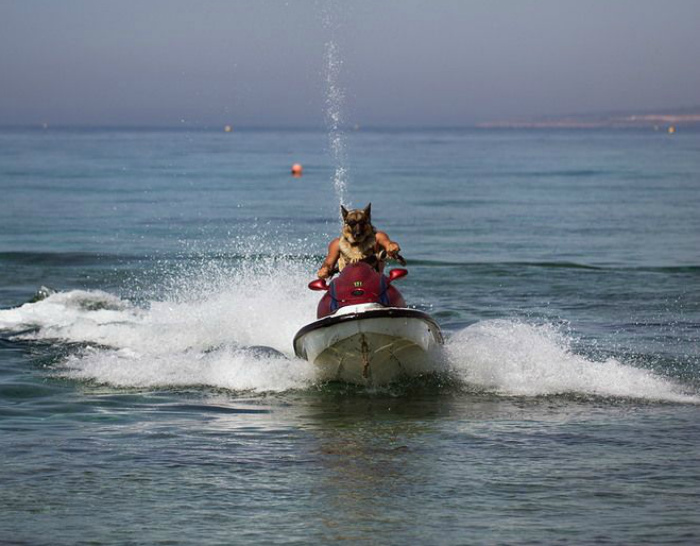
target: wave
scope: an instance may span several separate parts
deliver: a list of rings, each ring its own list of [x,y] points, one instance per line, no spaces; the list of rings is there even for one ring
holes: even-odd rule
[[[119,388],[162,388],[203,386],[237,391],[280,392],[317,386],[313,366],[294,357],[291,341],[297,330],[314,317],[318,295],[305,288],[314,267],[309,262],[262,258],[235,264],[208,261],[178,272],[168,285],[166,297],[137,304],[104,291],[75,290],[45,294],[43,299],[0,311],[0,332],[7,338],[25,343],[56,343],[71,347],[50,371],[58,377],[109,385]],[[574,339],[548,323],[539,325],[512,320],[480,321],[449,336],[444,352],[450,377],[449,388],[511,396],[580,395],[690,403],[700,403],[697,394],[670,379],[613,358],[594,360],[573,351]]]
[[[496,393],[508,395],[531,396],[561,395],[565,394],[689,403],[700,403],[700,397],[679,383],[648,370],[629,365],[614,358],[594,360],[575,353],[572,347],[574,339],[551,324],[536,325],[513,320],[492,320],[477,323],[454,334],[447,344],[446,351],[454,372],[465,382]]]
[[[700,274],[700,265],[696,265],[642,266],[604,266],[565,261],[504,261],[482,262],[464,262],[433,260],[412,259],[409,264],[431,267],[452,267],[469,269],[470,268],[478,269],[487,268],[500,269],[531,268],[554,269],[576,269],[602,271],[681,273]]]
[[[607,269],[603,267],[584,264],[580,264],[575,262],[527,262],[523,261],[505,262],[460,262],[416,259],[418,260],[411,260],[411,265],[417,265],[433,267],[440,267],[479,268],[513,268],[528,267],[551,268],[561,268],[601,270]]]
[[[515,171],[498,173],[499,176],[511,178],[534,178],[538,179],[545,178],[579,178],[604,177],[618,175],[617,171],[598,169],[564,169],[560,170],[523,171]]]
[[[300,263],[286,263],[283,268],[278,260],[259,260],[233,270],[210,263],[171,281],[168,298],[138,306],[129,301],[102,291],[75,290],[51,294],[39,301],[0,311],[0,328],[14,339],[24,341],[49,341],[81,345],[80,349],[61,362],[54,370],[59,376],[108,384],[118,387],[139,387],[205,385],[236,390],[282,391],[307,386],[313,375],[310,365],[292,357],[291,340],[295,332],[315,313],[316,295],[305,289],[309,276],[308,267]],[[271,347],[274,351],[261,351],[258,346]]]
[[[152,256],[133,254],[115,254],[80,252],[0,252],[0,262],[13,263],[23,265],[54,265],[59,266],[100,265],[131,262],[147,262],[157,260],[171,262],[186,262],[221,261],[234,262],[266,260],[280,260],[302,262],[321,261],[326,255],[299,252],[289,248],[274,253],[256,252],[224,252],[164,253]],[[470,269],[499,268],[511,269],[515,268],[572,269],[603,271],[657,272],[666,273],[682,273],[695,274],[700,273],[700,265],[618,266],[605,266],[566,261],[513,261],[467,262],[440,260],[409,259],[410,265],[430,267],[454,267]]]
[[[121,256],[109,256],[102,254],[79,252],[18,252],[0,252],[0,262],[4,262],[22,265],[94,265],[110,259],[125,259]]]

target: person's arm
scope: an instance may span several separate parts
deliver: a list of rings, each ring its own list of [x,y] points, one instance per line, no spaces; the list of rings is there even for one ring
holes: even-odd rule
[[[340,254],[339,239],[337,238],[329,243],[328,253],[321,267],[317,273],[317,277],[325,279],[330,277],[338,259]]]
[[[393,257],[401,251],[400,246],[396,242],[392,241],[386,233],[382,231],[377,231],[376,236],[376,240],[379,245],[385,250],[389,256]]]

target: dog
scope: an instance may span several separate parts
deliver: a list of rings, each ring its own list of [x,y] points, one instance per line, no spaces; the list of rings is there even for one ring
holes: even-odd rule
[[[347,264],[370,260],[375,257],[377,250],[376,230],[371,222],[371,203],[363,209],[357,209],[349,211],[341,204],[341,212],[343,223],[339,244],[340,253],[337,264],[340,272]]]
[[[371,221],[371,202],[363,209],[348,210],[341,204],[341,212],[343,223],[340,237],[335,239],[330,243],[327,256],[318,272],[318,278],[327,278],[340,271],[350,264],[365,261],[381,272],[383,268],[383,260],[386,255],[393,257],[397,256],[400,249],[398,244],[390,240],[387,234],[374,228]],[[382,255],[378,254],[383,251]]]

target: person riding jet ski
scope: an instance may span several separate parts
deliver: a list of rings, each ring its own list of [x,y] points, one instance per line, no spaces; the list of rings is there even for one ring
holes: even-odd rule
[[[376,230],[371,222],[371,203],[363,209],[357,209],[349,211],[341,205],[343,224],[340,237],[333,239],[329,245],[328,252],[322,266],[317,272],[317,276],[322,279],[326,279],[341,271],[349,264],[361,262],[366,262],[379,272],[383,272],[384,266],[383,257],[390,257],[402,261],[399,254],[400,246],[389,238],[385,232]]]
[[[348,210],[341,206],[343,221],[341,236],[332,241],[322,267],[317,274],[319,278],[309,283],[309,289],[325,292],[317,306],[316,320],[302,327],[295,335],[293,341],[295,355],[312,363],[316,369],[320,380],[347,382],[362,385],[384,385],[403,377],[418,377],[438,370],[440,359],[438,353],[444,340],[439,325],[425,312],[409,307],[393,282],[407,275],[407,269],[393,268],[388,275],[383,275],[384,261],[390,257],[406,265],[399,253],[400,248],[386,233],[375,230],[371,223],[371,204],[364,209]],[[327,284],[326,279],[336,273],[341,273]]]

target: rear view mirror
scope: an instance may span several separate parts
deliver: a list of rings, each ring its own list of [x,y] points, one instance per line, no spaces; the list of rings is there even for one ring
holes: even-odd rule
[[[324,291],[328,290],[328,286],[326,283],[325,279],[317,279],[313,281],[312,281],[308,284],[308,288],[312,290],[319,291]]]
[[[405,269],[401,268],[393,268],[389,273],[389,282],[393,282],[395,280],[403,277],[407,275],[408,273],[409,272]]]

